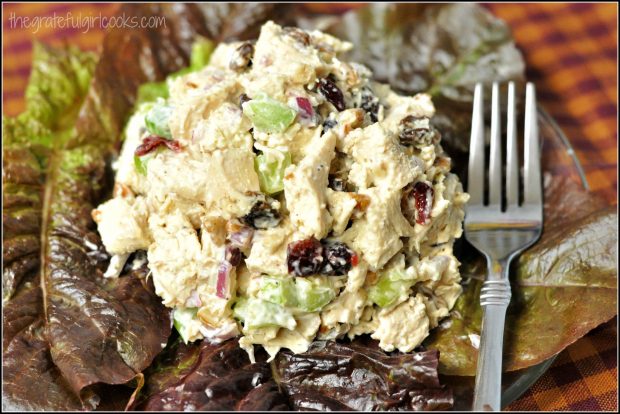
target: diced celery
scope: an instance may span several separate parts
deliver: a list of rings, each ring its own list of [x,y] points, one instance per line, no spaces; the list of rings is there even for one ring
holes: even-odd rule
[[[240,298],[237,302],[233,310],[234,316],[242,321],[245,329],[255,329],[276,326],[280,326],[291,330],[295,328],[296,322],[290,311],[284,307],[275,303],[268,302],[264,300],[256,298]]]
[[[262,153],[255,158],[255,169],[258,175],[261,191],[267,194],[272,194],[277,193],[283,190],[284,186],[283,182],[285,169],[291,164],[291,157],[290,153],[276,150],[269,150],[265,149]]]
[[[261,286],[257,295],[259,298],[269,302],[278,304],[283,306],[292,307],[297,306],[297,297],[295,284],[292,278],[287,276],[279,277],[264,276],[261,281]]]
[[[413,274],[407,272],[402,268],[392,268],[380,273],[380,277],[384,277],[391,281],[402,281],[413,280]]]
[[[406,295],[412,283],[411,281],[402,279],[402,274],[399,272],[392,272],[392,273],[381,276],[376,284],[370,287],[368,291],[368,296],[371,301],[381,307],[387,307],[391,305],[400,297]]]
[[[252,122],[255,128],[259,131],[271,133],[281,132],[287,129],[293,122],[296,116],[297,112],[285,104],[267,97],[263,97],[250,100],[243,104],[243,112]]]
[[[155,104],[145,116],[145,124],[148,131],[153,134],[171,140],[172,136],[169,126],[169,122],[172,112],[172,108],[164,104],[162,99]]]
[[[264,276],[261,282],[261,285],[257,295],[260,299],[286,307],[295,308],[311,312],[318,311],[330,302],[336,295],[336,291],[331,284],[325,278],[319,277],[297,278],[292,278],[284,276]]]
[[[134,165],[137,172],[141,175],[142,175],[146,176],[147,172],[146,166],[148,159],[144,159],[144,161],[141,156],[134,155]]]
[[[173,312],[173,323],[175,328],[185,343],[187,343],[189,335],[188,329],[188,325],[192,322],[196,315],[198,308],[175,308]]]
[[[321,279],[312,280],[309,278],[296,278],[297,296],[298,306],[299,308],[309,312],[315,312],[320,310],[332,300],[336,295],[335,289],[329,284],[321,283]]]
[[[239,297],[236,302],[233,308],[233,316],[243,322],[246,320],[248,309],[248,299],[245,297]]]
[[[285,276],[264,276],[261,281],[261,285],[257,295],[260,299],[289,308],[296,308],[310,312],[315,312],[321,309],[331,301],[336,295],[336,291],[326,278],[321,277],[293,278]]]

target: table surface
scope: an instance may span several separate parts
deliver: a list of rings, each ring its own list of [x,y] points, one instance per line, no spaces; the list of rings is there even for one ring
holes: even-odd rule
[[[484,5],[496,15],[506,21],[512,29],[517,45],[523,53],[526,61],[528,79],[536,83],[539,102],[558,122],[572,143],[583,166],[592,190],[612,204],[617,204],[617,71],[618,5],[611,3],[556,3],[524,4],[494,3]],[[600,326],[562,352],[548,371],[519,399],[509,406],[507,410],[582,411],[618,410],[617,351],[617,317]],[[33,39],[53,44],[68,41],[84,49],[98,50],[104,33],[103,28],[91,27],[87,29],[42,27],[37,30],[17,23],[17,17],[30,17],[74,14],[76,20],[80,16],[112,16],[119,4],[5,4],[3,8],[3,115],[15,115],[24,109],[23,93],[30,72],[31,44]],[[343,10],[360,4],[308,4],[311,9],[318,11]]]

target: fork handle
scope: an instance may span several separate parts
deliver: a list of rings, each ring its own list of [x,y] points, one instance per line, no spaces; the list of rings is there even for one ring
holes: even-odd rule
[[[503,341],[506,311],[511,297],[511,291],[509,282],[506,277],[499,280],[488,280],[483,283],[480,299],[483,312],[480,346],[478,358],[473,407],[473,411],[499,411],[501,407],[501,386]]]

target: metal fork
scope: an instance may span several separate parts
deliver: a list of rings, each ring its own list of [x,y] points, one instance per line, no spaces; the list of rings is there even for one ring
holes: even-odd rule
[[[488,176],[488,204],[484,200],[484,188],[486,183],[483,96],[483,88],[481,84],[476,85],[474,98],[468,176],[468,189],[470,200],[467,206],[464,226],[466,239],[486,256],[488,273],[481,291],[480,302],[483,309],[482,327],[475,386],[473,411],[500,410],[503,339],[506,311],[511,298],[511,289],[509,279],[509,268],[511,260],[540,238],[543,221],[543,209],[541,181],[540,152],[535,91],[534,84],[528,83],[526,87],[524,146],[523,202],[519,203],[519,161],[517,151],[517,137],[515,99],[515,86],[512,81],[508,86],[506,172],[505,192],[506,206],[502,211],[502,164],[499,85],[494,83],[492,89],[492,106],[490,140],[490,158]]]

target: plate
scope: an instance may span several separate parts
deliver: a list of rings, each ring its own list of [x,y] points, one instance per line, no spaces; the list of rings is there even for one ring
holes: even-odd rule
[[[543,180],[550,175],[558,175],[569,177],[576,182],[581,183],[586,191],[589,188],[584,171],[568,139],[554,119],[543,109],[539,107],[538,117],[542,151]],[[503,409],[523,395],[548,369],[552,364],[556,355],[539,364],[521,370],[503,373],[502,382],[502,394],[501,405]],[[473,401],[474,377],[441,376],[441,381],[453,389],[455,403],[453,409],[460,411],[470,411]]]

